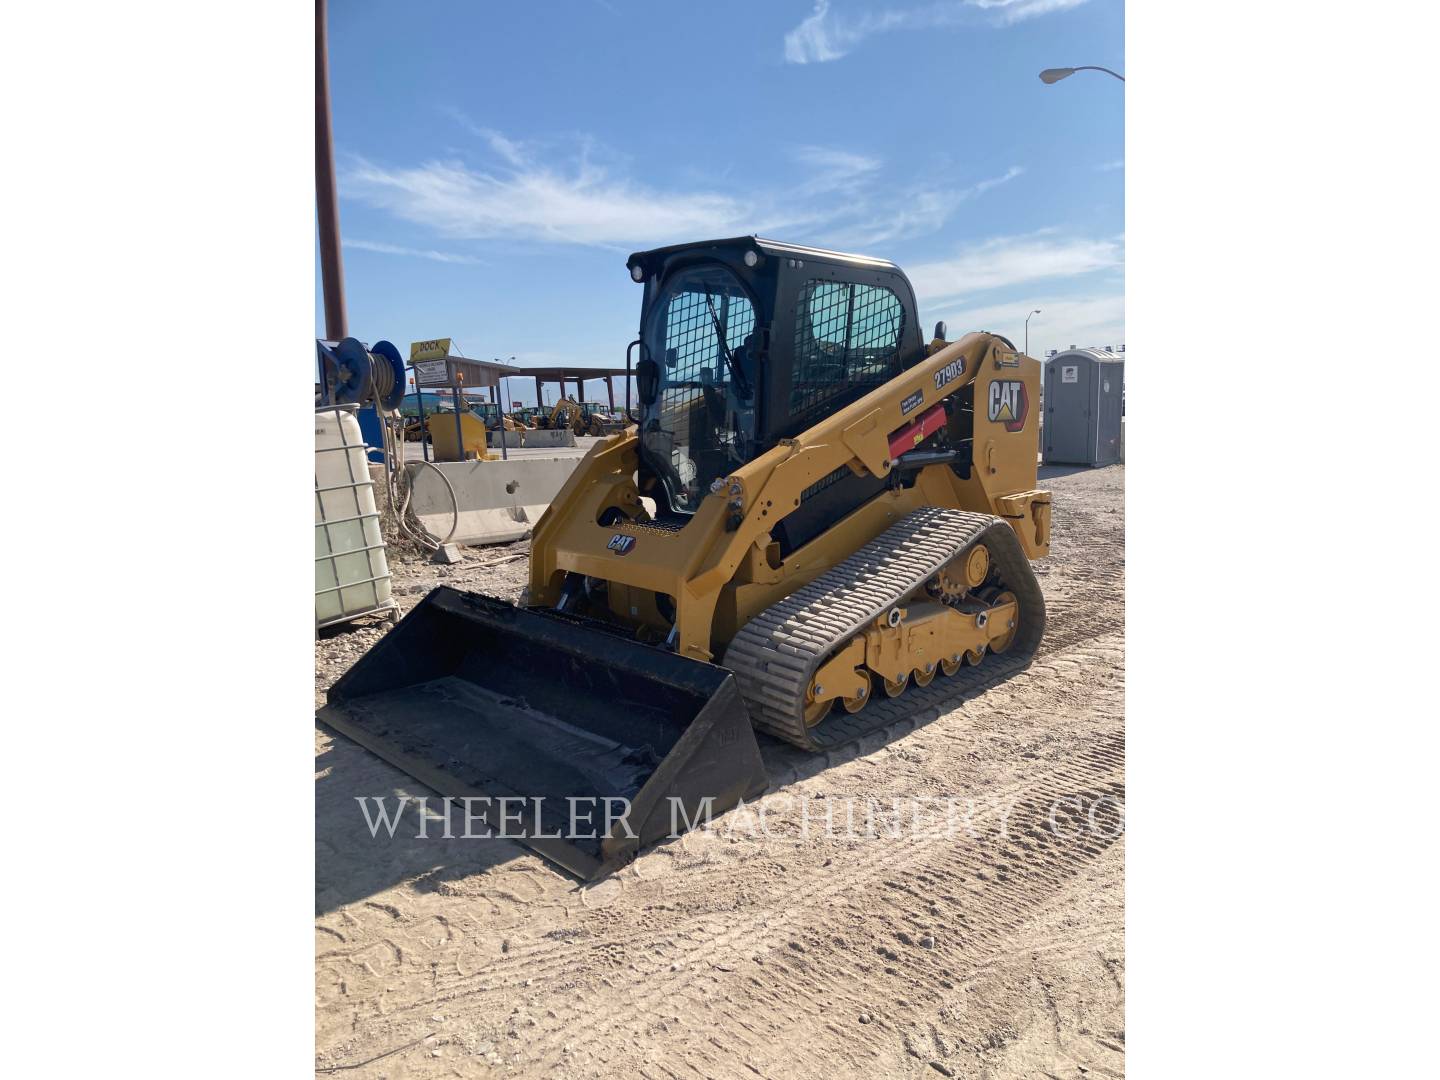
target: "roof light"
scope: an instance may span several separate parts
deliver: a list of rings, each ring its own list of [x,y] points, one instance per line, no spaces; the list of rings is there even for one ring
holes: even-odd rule
[[[638,283],[644,281],[645,277],[645,268],[640,263],[632,263],[629,267],[630,273],[632,280]]]
[[[755,250],[751,249],[745,251],[743,257],[743,261],[746,266],[752,268],[757,267],[759,260],[759,255]]]

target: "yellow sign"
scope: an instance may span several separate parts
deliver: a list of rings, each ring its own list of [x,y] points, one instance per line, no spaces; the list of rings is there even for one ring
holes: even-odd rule
[[[451,339],[446,338],[421,341],[412,343],[410,359],[412,363],[421,360],[443,359],[449,355]]]

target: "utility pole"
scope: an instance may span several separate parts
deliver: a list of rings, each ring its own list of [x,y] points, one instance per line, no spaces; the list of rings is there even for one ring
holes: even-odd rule
[[[335,177],[331,111],[329,93],[327,37],[328,33],[327,0],[316,0],[316,48],[315,71],[316,75],[315,126],[316,150],[316,199],[319,235],[319,247],[327,340],[337,341],[348,335],[341,254],[337,188]]]

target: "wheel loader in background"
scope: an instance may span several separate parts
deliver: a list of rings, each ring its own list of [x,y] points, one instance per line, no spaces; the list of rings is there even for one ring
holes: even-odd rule
[[[623,431],[628,425],[623,417],[603,403],[595,402],[581,402],[579,415],[574,424],[574,431],[577,436],[586,436],[603,437]]]
[[[586,879],[611,870],[643,847],[766,790],[759,740],[772,737],[812,751],[838,747],[1025,666],[1042,637],[1046,607],[1029,561],[1048,553],[1051,497],[1037,487],[1039,364],[997,334],[923,340],[911,283],[894,263],[747,237],[636,252],[627,265],[644,290],[639,335],[629,348],[639,401],[631,426],[593,446],[533,530],[528,591],[519,605],[442,586],[433,591],[333,686],[320,718],[449,798],[488,797],[476,815]]]

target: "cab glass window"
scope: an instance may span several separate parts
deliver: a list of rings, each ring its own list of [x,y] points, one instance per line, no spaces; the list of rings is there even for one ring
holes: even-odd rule
[[[811,279],[802,286],[796,308],[794,357],[790,401],[791,419],[815,417],[856,399],[888,380],[900,371],[900,346],[903,327],[903,308],[897,296],[884,286]]]

